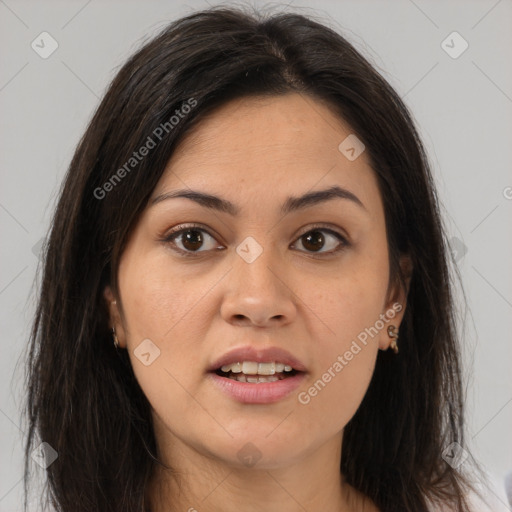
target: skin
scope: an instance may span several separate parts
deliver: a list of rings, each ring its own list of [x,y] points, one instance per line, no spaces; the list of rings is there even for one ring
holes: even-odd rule
[[[364,397],[375,367],[377,351],[389,349],[388,325],[400,326],[405,308],[406,289],[390,285],[388,250],[383,206],[376,178],[364,152],[351,162],[337,148],[352,131],[327,105],[298,94],[267,98],[247,98],[227,103],[202,122],[179,144],[152,196],[187,187],[227,199],[241,209],[237,216],[208,209],[187,198],[172,198],[148,206],[140,219],[120,260],[118,296],[107,286],[105,296],[121,347],[127,349],[139,384],[151,404],[160,459],[173,468],[176,474],[157,469],[147,493],[151,511],[247,511],[292,512],[308,510],[377,511],[374,504],[346,483],[339,471],[343,431]],[[241,404],[221,392],[207,379],[206,368],[229,349],[248,344],[260,347],[282,346],[307,366],[306,378],[298,390],[275,404]],[[372,326],[398,302],[403,309],[361,349],[309,403],[301,404],[297,397],[300,391],[307,391],[350,346],[361,332]],[[286,198],[328,188],[336,184],[356,195],[365,207],[346,199],[332,199],[283,216],[279,211]],[[173,251],[171,241],[162,241],[172,228],[184,223],[201,223],[203,243],[190,244],[180,235],[174,241],[178,248],[199,254],[188,258]],[[324,241],[308,243],[306,236],[316,222],[339,233],[350,243],[339,252],[327,255],[342,242],[323,230]],[[264,250],[254,262],[248,264],[235,250],[248,235],[254,238]],[[161,354],[147,367],[133,354],[143,339],[151,339]],[[262,456],[252,468],[244,465],[236,455],[250,441]],[[404,269],[411,263],[404,255],[401,262]]]

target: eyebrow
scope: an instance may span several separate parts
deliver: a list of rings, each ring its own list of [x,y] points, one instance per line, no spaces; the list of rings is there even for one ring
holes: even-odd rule
[[[333,186],[324,190],[310,192],[298,197],[291,196],[286,199],[281,208],[281,213],[284,214],[304,209],[323,202],[335,199],[342,199],[350,201],[365,210],[366,208],[358,197],[351,192],[338,186]],[[177,198],[187,198],[194,201],[204,207],[226,213],[235,216],[239,214],[240,210],[236,205],[229,201],[214,195],[189,189],[182,189],[160,194],[151,200],[151,206],[168,199]]]

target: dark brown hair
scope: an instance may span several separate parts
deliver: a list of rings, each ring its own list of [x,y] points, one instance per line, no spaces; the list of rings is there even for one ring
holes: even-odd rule
[[[446,242],[428,161],[408,110],[398,95],[364,57],[340,34],[309,17],[288,12],[267,16],[221,6],[197,12],[171,23],[124,64],[108,89],[77,148],[67,173],[44,250],[44,268],[37,311],[32,330],[27,365],[29,434],[26,441],[25,490],[28,494],[30,454],[37,442],[46,441],[59,455],[47,469],[46,497],[59,512],[142,512],[146,486],[158,461],[149,404],[134,375],[126,351],[115,352],[102,291],[108,283],[117,295],[117,267],[125,244],[178,142],[204,117],[233,98],[297,93],[330,105],[364,143],[379,184],[385,210],[392,279],[403,279],[398,264],[400,254],[409,253],[414,267],[400,337],[400,354],[379,351],[374,375],[360,407],[345,429],[340,470],[350,484],[372,499],[383,512],[429,510],[429,501],[448,503],[458,512],[469,510],[464,494],[472,487],[468,476],[444,462],[442,452],[452,441],[464,446],[463,400],[460,363]],[[117,181],[112,177],[148,139],[193,100],[194,106],[164,133],[152,150]]]

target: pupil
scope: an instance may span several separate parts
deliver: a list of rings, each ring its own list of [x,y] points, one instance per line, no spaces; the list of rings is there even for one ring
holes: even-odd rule
[[[324,237],[320,231],[313,231],[305,235],[305,243],[303,242],[304,247],[310,250],[316,251],[317,250],[322,248],[323,246],[324,241]],[[311,244],[312,247],[308,248],[306,245]],[[315,244],[315,240],[316,241],[317,245],[319,241],[320,246],[316,245]]]
[[[189,230],[184,233],[184,238],[182,242],[185,248],[190,250],[194,250],[199,249],[202,244],[203,240],[202,239],[201,232],[197,230]]]

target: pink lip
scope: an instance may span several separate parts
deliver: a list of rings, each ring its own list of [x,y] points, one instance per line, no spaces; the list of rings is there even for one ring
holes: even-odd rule
[[[262,383],[253,383],[241,382],[225,377],[223,377],[211,372],[207,375],[219,389],[237,401],[244,403],[260,404],[275,403],[287,396],[300,385],[306,375],[305,373],[298,373],[292,376],[274,382]],[[244,359],[253,361],[255,359]]]
[[[290,354],[288,351],[278,347],[260,348],[256,348],[252,346],[245,346],[230,350],[211,364],[207,371],[214,372],[224,365],[245,361],[262,362],[277,362],[292,366],[293,369],[303,372],[308,371],[303,363]],[[263,383],[258,386],[264,386],[267,384]]]

